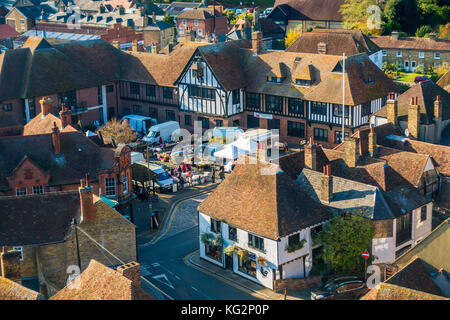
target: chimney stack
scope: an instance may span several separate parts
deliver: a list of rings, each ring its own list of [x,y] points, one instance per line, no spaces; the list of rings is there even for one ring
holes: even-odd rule
[[[251,38],[252,37],[251,41],[252,45],[252,51],[255,53],[260,53],[262,50],[262,32],[260,31],[254,31],[256,32],[252,32]]]
[[[420,115],[419,106],[417,100],[417,96],[413,96],[415,97],[411,97],[411,101],[410,105],[408,109],[408,129],[410,137],[417,140],[419,136],[419,125]]]
[[[331,166],[332,165],[328,164],[324,166],[324,168],[323,175],[321,179],[321,189],[320,200],[328,203],[331,201],[333,193],[333,178],[331,175]]]
[[[305,167],[316,171],[317,169],[317,146],[314,142],[312,137],[310,137],[309,142],[305,147],[304,150],[305,163]]]
[[[397,31],[392,31],[391,36],[392,40],[398,40],[399,36],[399,32]]]
[[[15,250],[7,251],[6,247],[2,247],[2,252],[0,252],[0,276],[16,282],[21,283],[21,278],[20,257],[20,252]]]
[[[60,131],[56,124],[56,122],[54,122],[54,125],[52,129],[52,142],[54,149],[55,154],[58,155],[61,153],[61,136]]]
[[[434,103],[434,116],[435,120],[442,120],[442,101],[440,101],[440,95],[436,96],[436,99]]]
[[[376,147],[377,143],[376,134],[373,127],[370,127],[370,132],[368,136],[368,150],[371,157],[376,157]]]
[[[327,54],[327,44],[323,42],[319,42],[317,46],[317,50],[318,54]]]
[[[358,139],[354,137],[346,137],[344,143],[345,153],[344,157],[346,158],[344,160],[348,167],[356,167],[357,162],[359,158]]]
[[[387,102],[387,120],[388,122],[394,124],[392,125],[397,125],[398,109],[398,103],[394,93],[389,93],[388,99]]]
[[[132,295],[131,300],[136,299],[139,292],[141,290],[140,265],[138,262],[133,261],[123,265],[119,266],[116,270],[123,276],[131,280],[132,291]]]
[[[64,105],[66,104],[62,104],[61,107],[62,107],[60,113],[61,122],[62,126],[61,130],[64,129],[67,125],[71,125],[72,123],[71,109],[70,111],[68,108]]]
[[[96,213],[93,201],[93,187],[88,185],[88,176],[86,176],[86,183],[84,187],[82,179],[80,188],[79,186],[80,202],[82,221],[85,222],[91,221],[95,220]]]
[[[429,32],[429,39],[433,41],[437,40],[436,39],[437,34],[435,32],[431,32],[430,34]]]
[[[52,99],[48,97],[44,97],[39,101],[41,105],[41,112],[42,118],[46,115],[52,112],[53,107],[52,104]]]

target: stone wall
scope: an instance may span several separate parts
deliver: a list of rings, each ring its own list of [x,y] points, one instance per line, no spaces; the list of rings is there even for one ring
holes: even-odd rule
[[[310,276],[312,277],[304,278],[281,279],[274,280],[274,291],[277,292],[281,292],[285,289],[290,290],[303,290],[309,288],[315,287],[319,284],[321,280],[321,276]]]

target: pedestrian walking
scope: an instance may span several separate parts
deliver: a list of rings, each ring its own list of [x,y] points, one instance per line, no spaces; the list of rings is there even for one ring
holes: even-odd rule
[[[224,168],[222,166],[219,173],[219,178],[220,178],[222,182],[225,178]]]
[[[213,165],[211,173],[212,183],[215,183],[215,179],[216,171],[215,173],[215,168]]]

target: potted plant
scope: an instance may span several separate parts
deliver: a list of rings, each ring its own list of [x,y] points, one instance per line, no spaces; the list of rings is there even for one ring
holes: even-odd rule
[[[306,243],[306,239],[301,239],[299,243],[292,245],[288,246],[287,244],[285,250],[290,253],[302,249],[305,243]]]
[[[219,232],[214,240],[212,240],[212,244],[215,246],[219,247],[223,246],[223,238]]]
[[[237,245],[233,244],[235,245],[231,245],[226,248],[225,247],[224,253],[229,256],[233,256],[233,253],[237,253],[238,249]]]
[[[257,258],[257,263],[262,266],[267,266],[267,259],[265,257],[259,256]]]

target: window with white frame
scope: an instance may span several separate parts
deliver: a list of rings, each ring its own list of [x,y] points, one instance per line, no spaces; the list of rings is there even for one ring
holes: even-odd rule
[[[12,248],[12,249],[19,252],[20,254],[19,258],[21,262],[22,260],[23,262],[23,247],[19,246],[15,247]]]
[[[440,53],[439,52],[435,52],[434,55],[434,59],[440,59]]]
[[[197,26],[198,26],[198,21],[196,18],[194,21],[194,25]]]
[[[386,50],[382,50],[382,56],[387,56],[387,51]]]
[[[396,52],[396,56],[398,57],[402,57],[402,51],[398,50]]]
[[[105,192],[106,196],[115,196],[116,194],[116,180],[113,176],[112,178],[105,178]]]
[[[260,251],[264,251],[264,239],[255,235],[248,233],[248,246],[252,248],[256,249]]]
[[[424,52],[419,52],[418,54],[418,58],[424,58]]]
[[[40,186],[33,186],[32,189],[32,193],[35,194],[43,194],[44,192],[44,188],[41,184]]]
[[[221,222],[217,220],[211,218],[211,231],[215,233],[221,233]]]
[[[16,194],[17,196],[26,195],[27,193],[27,189],[24,187],[19,187],[21,188],[16,188]]]
[[[128,179],[128,173],[125,173],[122,178],[122,182],[124,187],[124,194],[127,194],[129,192]]]

